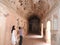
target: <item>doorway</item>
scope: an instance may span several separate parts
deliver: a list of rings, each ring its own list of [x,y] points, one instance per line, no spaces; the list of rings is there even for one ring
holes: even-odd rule
[[[40,18],[38,16],[34,15],[33,15],[29,17],[28,22],[28,34],[34,34],[41,35],[41,31],[40,22]]]

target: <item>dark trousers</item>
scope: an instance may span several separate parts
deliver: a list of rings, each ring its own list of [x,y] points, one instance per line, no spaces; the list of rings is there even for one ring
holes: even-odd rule
[[[19,45],[22,45],[22,41],[23,37],[21,35],[20,38]]]

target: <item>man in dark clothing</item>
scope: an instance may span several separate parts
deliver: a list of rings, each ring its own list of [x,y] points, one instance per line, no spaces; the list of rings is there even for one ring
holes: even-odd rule
[[[19,45],[22,45],[22,41],[23,37],[22,29],[23,28],[19,27],[19,31],[20,37]]]

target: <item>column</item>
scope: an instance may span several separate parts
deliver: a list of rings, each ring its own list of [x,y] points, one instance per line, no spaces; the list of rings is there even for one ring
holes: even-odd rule
[[[43,39],[43,23],[41,23],[41,36]]]
[[[5,31],[6,22],[6,18],[2,15],[0,13],[0,45],[4,45],[5,41],[5,33],[6,29]]]
[[[51,24],[50,21],[47,21],[46,30],[46,42],[50,45],[51,43],[51,37],[50,28]]]

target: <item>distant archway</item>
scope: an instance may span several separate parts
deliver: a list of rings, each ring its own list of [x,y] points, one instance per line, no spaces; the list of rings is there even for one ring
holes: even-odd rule
[[[33,15],[29,17],[28,22],[28,34],[36,34],[41,35],[41,30],[40,23],[40,19],[37,15]]]

